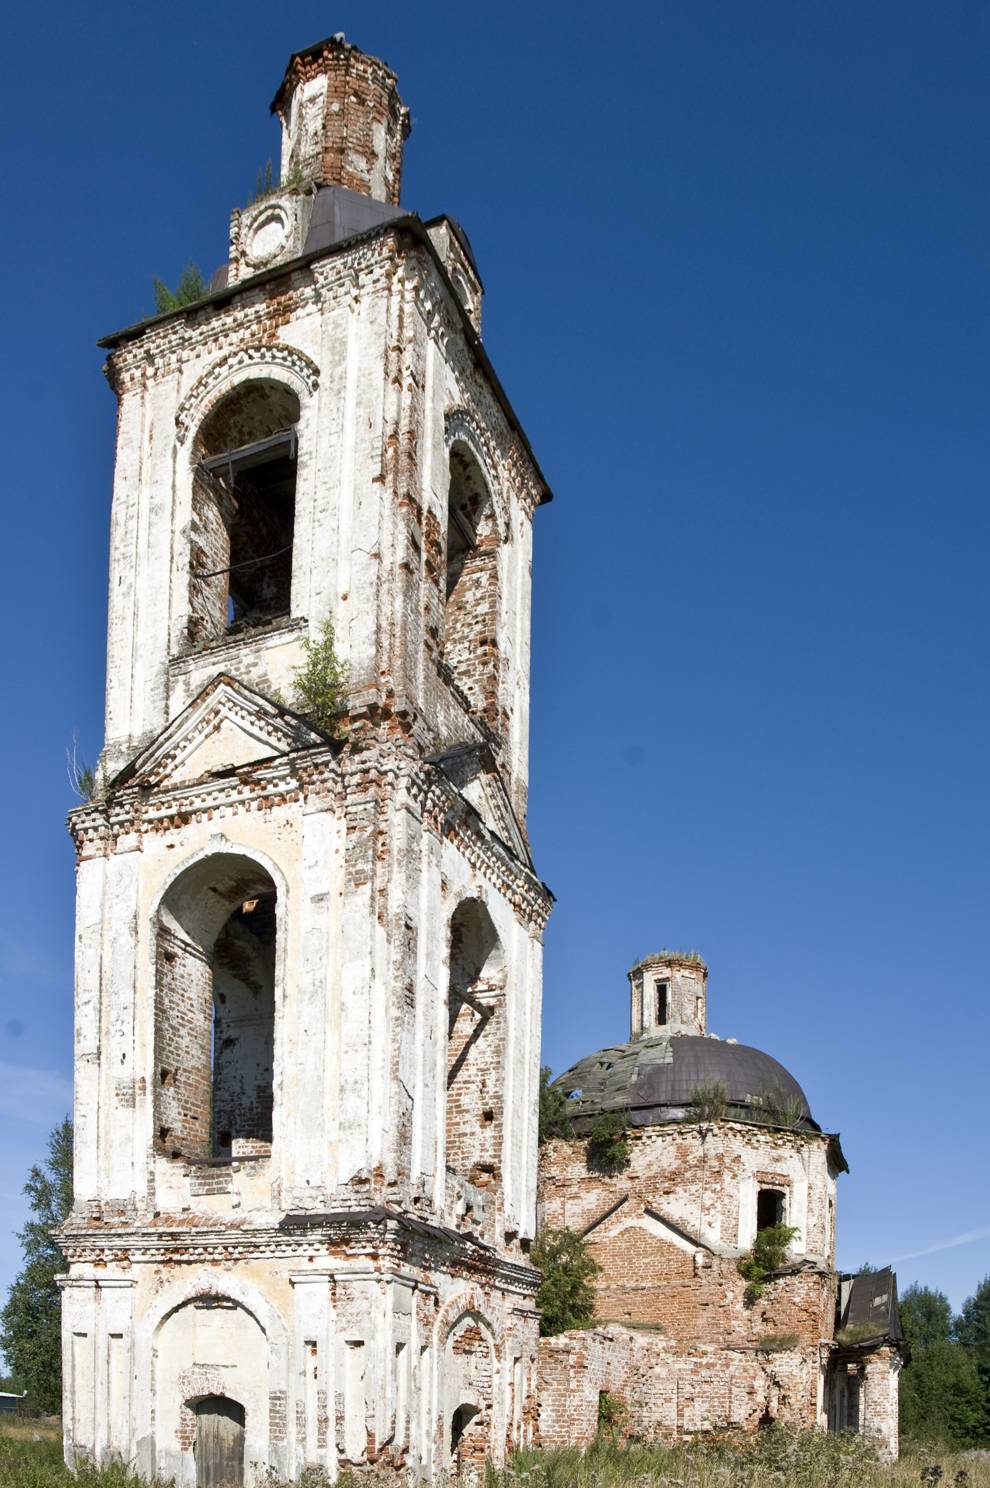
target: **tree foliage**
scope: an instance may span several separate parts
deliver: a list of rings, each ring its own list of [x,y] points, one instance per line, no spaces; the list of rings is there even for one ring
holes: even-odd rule
[[[978,1446],[987,1439],[987,1401],[976,1363],[963,1347],[950,1341],[940,1340],[919,1351],[902,1372],[900,1382],[900,1424],[904,1437],[963,1448]]]
[[[981,1369],[990,1372],[990,1276],[983,1279],[973,1296],[966,1300],[954,1325],[954,1337],[971,1355]]]
[[[209,292],[209,288],[198,266],[190,262],[185,268],[174,291],[170,290],[166,284],[157,277],[152,280],[157,313],[162,314],[181,308],[202,298]]]
[[[963,1448],[979,1446],[990,1438],[990,1401],[986,1369],[981,1369],[980,1347],[986,1340],[987,1313],[990,1309],[990,1286],[984,1281],[974,1297],[967,1300],[959,1318],[954,1320],[948,1298],[938,1290],[916,1285],[907,1288],[900,1302],[901,1323],[912,1356],[900,1376],[900,1428],[906,1438]]]
[[[570,1329],[587,1328],[593,1323],[595,1314],[595,1293],[593,1283],[600,1269],[590,1254],[587,1243],[570,1229],[547,1229],[542,1232],[534,1243],[530,1255],[531,1262],[543,1273],[535,1304],[542,1310],[540,1329],[542,1335],[551,1336]]]
[[[65,1265],[52,1233],[68,1215],[72,1202],[73,1131],[71,1121],[67,1117],[49,1134],[47,1162],[32,1167],[23,1189],[30,1203],[30,1216],[19,1234],[24,1260],[23,1268],[12,1284],[5,1307],[0,1314],[0,1343],[13,1375],[27,1393],[31,1405],[44,1413],[57,1413],[61,1403],[60,1295],[54,1279]]]
[[[952,1314],[948,1297],[940,1291],[914,1284],[906,1290],[900,1300],[900,1314],[902,1327],[907,1341],[912,1352],[920,1351],[936,1343],[949,1341],[952,1335]]]
[[[540,1145],[555,1137],[570,1139],[574,1134],[570,1113],[570,1102],[562,1092],[551,1084],[552,1072],[550,1066],[542,1066],[540,1071],[539,1090],[538,1138]]]

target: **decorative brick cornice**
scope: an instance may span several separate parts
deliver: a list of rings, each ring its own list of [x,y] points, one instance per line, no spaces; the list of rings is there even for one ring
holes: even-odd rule
[[[540,1277],[532,1267],[509,1260],[459,1232],[382,1208],[333,1213],[293,1215],[252,1226],[118,1223],[75,1228],[70,1220],[59,1232],[59,1245],[70,1265],[179,1264],[217,1263],[229,1260],[322,1258],[345,1261],[336,1277],[342,1281],[358,1256],[367,1255],[384,1281],[395,1262],[408,1263],[413,1251],[435,1279],[437,1271],[476,1278],[529,1298],[534,1294]]]
[[[222,818],[330,796],[335,810],[350,814],[371,808],[374,825],[380,821],[383,810],[403,792],[431,830],[451,842],[471,866],[505,897],[528,930],[543,933],[553,902],[549,890],[488,827],[478,812],[435,766],[425,763],[406,741],[390,740],[380,743],[307,748],[237,768],[233,773],[189,783],[129,784],[69,814],[68,824],[80,857],[118,851],[123,842],[138,846],[142,835],[180,829],[193,822]]]
[[[195,821],[216,820],[242,812],[270,809],[305,798],[336,793],[340,774],[332,746],[239,767],[235,774],[150,790],[131,785],[70,813],[67,821],[79,855],[115,851],[121,838],[181,828]]]
[[[371,291],[385,282],[385,276],[396,255],[395,233],[383,233],[370,240],[360,240],[330,258],[285,265],[284,270],[246,279],[220,301],[208,300],[138,328],[111,351],[105,370],[114,391],[119,395],[144,384],[174,375],[191,361],[226,348],[233,357],[240,349],[255,346],[277,347],[283,344],[275,339],[284,322],[298,324],[308,311],[317,312],[336,302],[350,303],[357,289]],[[277,301],[277,324],[273,327],[273,305]]]

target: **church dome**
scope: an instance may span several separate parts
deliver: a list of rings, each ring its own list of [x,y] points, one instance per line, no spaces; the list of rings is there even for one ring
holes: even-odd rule
[[[710,1110],[713,1086],[723,1088],[726,1118],[818,1132],[803,1090],[791,1074],[775,1059],[755,1048],[710,1037],[686,1035],[647,1035],[631,1042],[606,1048],[581,1060],[554,1081],[553,1086],[568,1096],[580,1131],[590,1119],[609,1111],[627,1112],[630,1126],[637,1127],[695,1118],[699,1101]]]

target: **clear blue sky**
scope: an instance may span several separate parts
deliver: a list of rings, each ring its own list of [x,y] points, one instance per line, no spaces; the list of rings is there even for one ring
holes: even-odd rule
[[[699,947],[711,963],[711,1027],[771,1051],[802,1080],[821,1124],[840,1131],[853,1170],[839,1187],[840,1264],[899,1261],[900,1278],[943,1286],[957,1305],[990,1268],[986,1140],[988,996],[987,564],[990,8],[981,0],[689,0],[609,7],[223,3],[153,6],[20,4],[5,23],[4,505],[5,883],[0,931],[0,1287],[15,1272],[22,1177],[67,1104],[71,1061],[72,870],[63,751],[75,730],[89,759],[101,746],[107,530],[115,413],[94,340],[152,310],[151,275],[174,281],[190,258],[208,273],[225,258],[227,220],[278,143],[266,110],[289,52],[335,30],[393,64],[412,114],[404,202],[425,216],[447,210],[468,227],[486,284],[486,344],[557,494],[536,520],[531,829],[539,868],[559,898],[546,943],[545,1058],[555,1069],[627,1033],[626,967],[660,943]]]

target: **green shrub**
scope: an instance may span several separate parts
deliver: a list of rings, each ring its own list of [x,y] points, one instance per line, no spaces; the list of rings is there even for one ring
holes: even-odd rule
[[[612,1111],[604,1113],[597,1117],[590,1130],[587,1151],[588,1166],[593,1170],[605,1174],[613,1174],[621,1171],[629,1164],[630,1146],[626,1140],[627,1112]]]
[[[698,1085],[691,1094],[690,1102],[695,1116],[699,1121],[708,1122],[719,1120],[725,1117],[728,1101],[728,1094],[725,1085],[719,1081]]]
[[[598,1401],[598,1433],[609,1436],[614,1440],[620,1435],[624,1428],[627,1415],[627,1407],[621,1399],[606,1391],[600,1391]]]
[[[785,1263],[788,1248],[800,1231],[796,1228],[781,1223],[758,1230],[752,1248],[737,1262],[737,1269],[748,1283],[743,1296],[748,1303],[753,1303],[763,1296],[765,1280]]]
[[[531,1249],[530,1261],[543,1273],[535,1304],[542,1312],[540,1331],[543,1336],[551,1336],[570,1329],[587,1328],[593,1324],[595,1316],[595,1294],[593,1282],[600,1269],[590,1254],[586,1242],[570,1229],[548,1229],[541,1232]]]
[[[552,1138],[573,1138],[574,1132],[570,1111],[570,1101],[562,1092],[551,1084],[552,1072],[549,1066],[543,1066],[540,1071],[539,1088],[538,1140],[541,1145]]]

